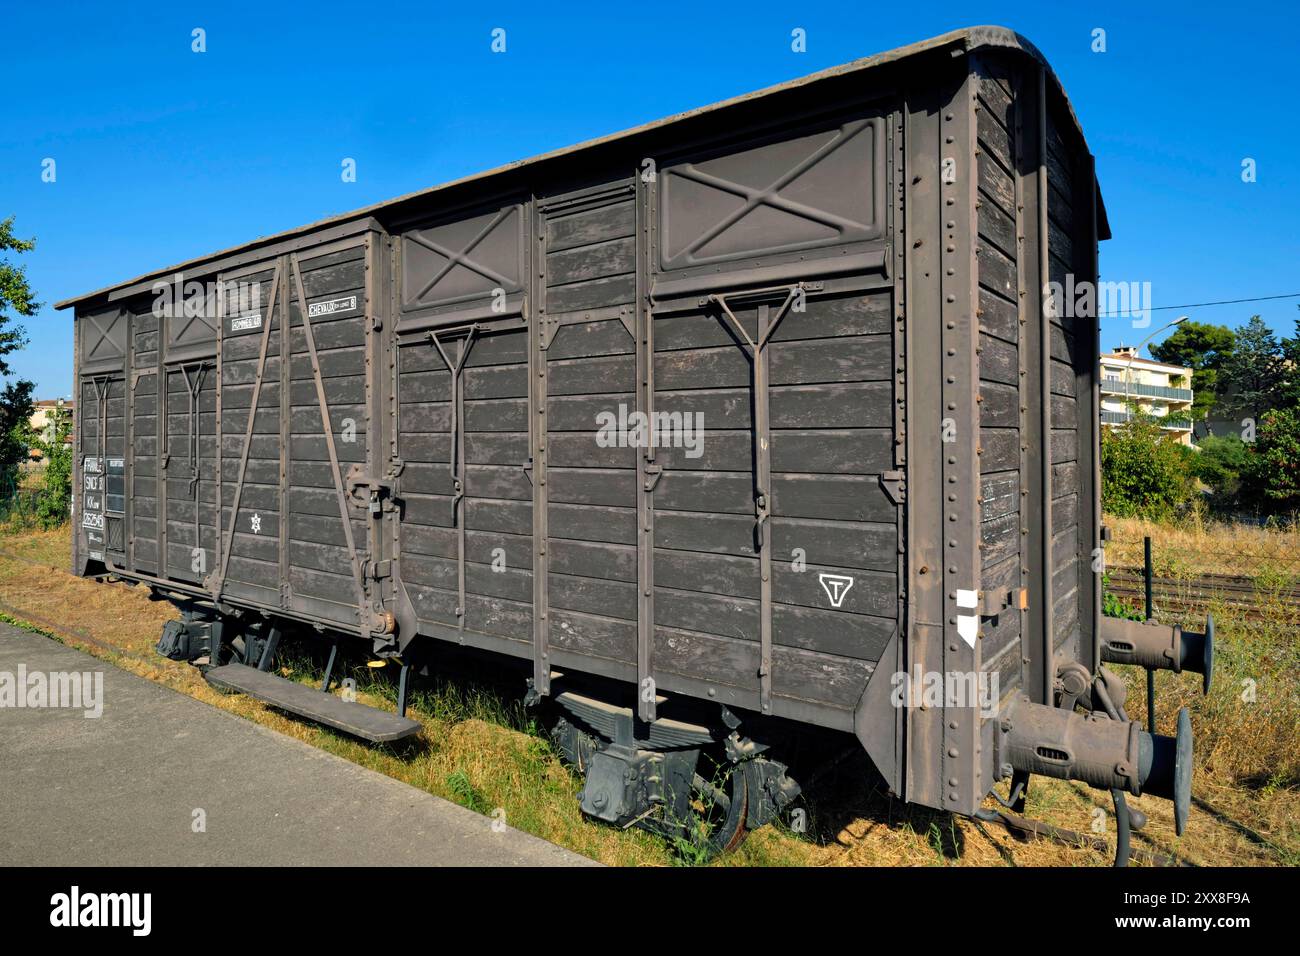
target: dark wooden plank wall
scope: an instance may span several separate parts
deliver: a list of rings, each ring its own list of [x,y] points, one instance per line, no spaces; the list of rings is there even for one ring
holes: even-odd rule
[[[897,510],[880,487],[879,475],[892,467],[891,299],[883,292],[808,299],[805,311],[788,313],[770,343],[772,457],[773,637],[772,694],[851,709],[897,623]],[[659,670],[751,690],[759,662],[760,580],[754,528],[752,403],[749,359],[719,316],[699,311],[655,320],[655,410],[704,414],[703,455],[691,459],[681,447],[661,451],[664,475],[655,493],[655,660]],[[823,573],[855,578],[841,608],[832,610],[818,576]],[[757,332],[756,307],[735,310],[752,338]],[[796,548],[807,567],[795,569]]]
[[[343,623],[354,624],[357,620],[356,586],[325,435],[327,427],[332,432],[341,481],[353,463],[366,463],[367,449],[364,245],[359,245],[298,261],[303,289],[309,305],[320,301],[355,297],[357,307],[309,317],[328,411],[328,426],[322,416],[293,268],[288,272],[289,317],[289,447],[287,504],[289,586],[294,599],[312,599],[311,609]],[[367,510],[347,507],[354,545],[358,553],[368,547],[370,520]]]
[[[399,455],[403,462],[402,491],[401,566],[403,579],[420,621],[456,625],[457,586],[456,582],[457,540],[453,530],[451,454],[451,373],[432,344],[421,340],[404,346],[399,350],[398,409],[397,431]],[[522,450],[527,451],[526,434]]]
[[[1022,486],[1025,481],[1021,444],[1024,334],[1019,319],[1018,243],[1020,210],[1016,200],[1016,125],[1013,76],[993,63],[979,63],[976,111],[978,188],[977,202],[980,350],[979,354],[980,398],[982,589],[991,595],[1018,591],[1022,584]],[[1014,691],[1022,681],[1021,645],[1022,614],[1014,604],[995,616],[982,619],[981,669],[997,675],[1000,695]]]
[[[146,311],[133,316],[133,359],[132,422],[133,474],[130,492],[132,500],[132,530],[134,568],[148,574],[158,574],[158,439],[159,377],[157,370],[159,350],[159,320],[152,312]]]
[[[163,470],[166,501],[166,562],[168,575],[182,581],[200,583],[212,569],[216,548],[217,377],[211,363],[203,374],[194,419],[189,415],[189,394],[181,364],[191,366],[191,379],[196,374],[192,362],[165,366],[163,383],[167,465]],[[190,435],[196,427],[198,438],[197,467],[200,480],[191,485]],[[197,545],[206,552],[203,572],[195,572],[193,550]],[[197,539],[195,533],[196,508],[199,531]]]
[[[548,315],[563,322],[554,332],[545,353],[547,380],[547,490],[549,642],[556,648],[627,664],[636,662],[638,605],[637,586],[637,447],[600,447],[595,441],[600,413],[637,410],[636,343],[621,320],[607,311],[625,305],[630,310],[635,298],[636,255],[634,201],[630,193],[619,200],[572,212],[551,214],[546,221],[545,301]],[[592,320],[581,310],[599,310],[603,318]]]
[[[222,518],[223,546],[230,548],[224,587],[230,594],[274,607],[280,604],[279,518],[280,502],[280,386],[281,306],[270,302],[274,266],[237,280],[257,288],[264,323],[271,322],[265,362],[238,513],[232,518],[247,425],[255,387],[263,328],[234,334],[230,330],[230,317],[245,314],[238,307],[235,287],[229,290],[222,344]],[[259,515],[260,532],[252,531],[251,517]]]
[[[1078,467],[1080,432],[1078,418],[1091,404],[1088,396],[1076,397],[1076,374],[1089,363],[1090,336],[1086,335],[1086,318],[1074,318],[1064,309],[1051,321],[1052,520],[1053,647],[1077,658],[1080,599],[1079,513],[1081,478]],[[1047,138],[1049,279],[1067,289],[1067,276],[1072,275],[1075,283],[1089,277],[1080,267],[1072,239],[1076,234],[1076,217],[1088,214],[1086,204],[1076,203],[1075,188],[1077,169],[1070,150],[1064,144],[1054,109],[1048,109]]]
[[[883,291],[815,296],[786,316],[771,342],[774,578],[774,695],[851,710],[897,623],[897,510],[880,486],[880,473],[893,468],[891,297]],[[591,658],[601,672],[635,667],[637,644],[637,448],[598,445],[599,413],[637,410],[636,343],[628,329],[636,298],[635,200],[631,192],[576,203],[571,211],[556,201],[543,218],[542,269],[547,343],[532,360],[544,364],[546,391],[547,636],[554,649]],[[678,446],[659,449],[664,476],[654,492],[654,672],[755,692],[759,650],[759,578],[754,529],[750,361],[717,315],[700,310],[655,318],[655,411],[704,414],[704,454],[694,459]],[[534,490],[523,468],[529,453],[528,340],[524,330],[478,332],[463,373],[466,486],[466,629],[531,644]],[[399,452],[403,462],[402,576],[420,619],[444,639],[457,624],[457,546],[451,465],[452,373],[432,343],[413,337],[399,348]],[[832,610],[818,577],[821,572],[850,575],[856,580],[842,608]],[[438,332],[453,362],[461,346],[453,325]],[[754,332],[754,307],[739,312]],[[792,566],[798,548],[803,553],[804,569]]]
[[[528,359],[527,332],[522,330],[488,332],[475,338],[462,374],[462,398],[465,459],[465,625],[483,633],[527,643],[532,625],[532,573],[531,566],[532,486],[523,467],[528,460]]]
[[[524,468],[529,458],[527,333],[522,330],[483,332],[474,336],[462,375],[463,421],[466,478],[462,517],[465,524],[465,628],[527,644],[531,642],[532,545],[532,489]],[[403,579],[420,621],[457,627],[459,544],[453,495],[451,412],[452,373],[431,341],[419,340],[400,348],[398,447],[404,463],[402,494],[405,505],[401,533]],[[464,340],[446,330],[438,332],[452,362]]]
[[[101,379],[106,373],[110,379],[106,396],[107,415],[106,442],[102,450],[105,456],[123,456],[125,452],[125,384],[120,372],[100,373]],[[100,437],[100,407],[94,383],[94,375],[86,375],[82,380],[79,415],[81,420],[83,455],[96,456],[101,454]]]

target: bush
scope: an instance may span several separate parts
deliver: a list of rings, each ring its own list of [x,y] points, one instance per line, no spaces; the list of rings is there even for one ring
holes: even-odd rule
[[[1198,444],[1199,450],[1194,459],[1193,470],[1195,476],[1215,492],[1216,504],[1227,504],[1236,500],[1241,488],[1242,473],[1249,467],[1250,449],[1237,435],[1218,436],[1209,434]]]
[[[1111,581],[1109,573],[1103,573],[1102,578],[1103,603],[1102,610],[1103,616],[1139,621],[1145,620],[1144,610],[1130,605],[1111,591]]]
[[[40,451],[46,466],[35,499],[32,518],[39,527],[46,529],[57,527],[69,519],[72,494],[72,449],[69,442],[72,426],[71,416],[67,409],[60,408],[55,413],[50,428],[49,439],[35,432],[29,433],[28,442],[31,447]]]
[[[1195,493],[1193,469],[1195,452],[1162,430],[1156,418],[1138,414],[1120,427],[1102,429],[1101,453],[1103,509],[1110,513],[1125,517],[1139,517],[1155,521],[1168,520],[1187,507]]]
[[[36,505],[36,520],[41,527],[47,529],[57,527],[69,520],[72,491],[72,455],[70,447],[60,446],[57,451],[47,453],[46,459],[47,463]]]
[[[1243,471],[1243,483],[1265,509],[1280,513],[1300,508],[1300,409],[1280,408],[1265,413],[1260,420],[1255,441],[1250,447],[1247,464]]]

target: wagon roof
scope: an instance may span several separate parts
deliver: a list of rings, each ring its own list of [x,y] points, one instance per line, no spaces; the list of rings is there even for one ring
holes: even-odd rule
[[[986,48],[1015,50],[1030,56],[1045,67],[1050,86],[1056,90],[1081,141],[1086,143],[1081,127],[1062,85],[1044,56],[1030,41],[1014,31],[999,26],[975,26],[958,30],[817,72],[776,85],[676,114],[632,128],[505,164],[491,169],[256,239],[163,268],[90,292],[55,303],[55,309],[62,309],[183,270],[307,234],[322,227],[342,224],[471,183],[486,181],[513,171],[533,166],[595,147],[630,139],[692,118],[730,108],[780,92],[802,88],[834,77],[863,72],[954,44],[967,53]],[[1109,238],[1110,232],[1098,189],[1099,238]]]

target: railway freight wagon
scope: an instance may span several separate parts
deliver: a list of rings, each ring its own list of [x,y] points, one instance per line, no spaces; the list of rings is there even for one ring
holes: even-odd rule
[[[1029,42],[1001,28],[972,28],[190,261],[61,303],[75,308],[77,391],[74,572],[142,582],[185,613],[162,634],[161,653],[201,663],[209,680],[372,740],[394,740],[419,728],[403,716],[408,675],[436,667],[442,647],[464,645],[530,671],[526,694],[555,713],[555,737],[586,778],[582,809],[599,819],[671,830],[702,798],[719,816],[712,840],[721,847],[779,814],[800,791],[777,747],[782,728],[808,725],[854,735],[897,797],[972,815],[1001,780],[1021,799],[1030,773],[1077,779],[1115,792],[1173,797],[1181,829],[1189,796],[1191,737],[1184,711],[1176,738],[1149,734],[1124,716],[1122,688],[1102,659],[1208,671],[1209,636],[1143,624],[1112,631],[1099,614],[1098,320],[1077,291],[1096,280],[1098,241],[1109,236],[1091,156],[1059,81]],[[277,678],[269,670],[280,635],[293,630],[402,664],[399,714],[375,710]]]

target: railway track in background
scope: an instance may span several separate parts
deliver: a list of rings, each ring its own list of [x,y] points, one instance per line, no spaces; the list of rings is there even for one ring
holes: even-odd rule
[[[1278,605],[1286,612],[1300,615],[1300,581],[1292,585],[1274,588],[1260,586],[1253,577],[1235,575],[1203,574],[1195,577],[1172,579],[1157,576],[1153,582],[1153,601],[1157,608],[1173,611],[1200,610],[1211,604],[1224,604],[1240,611],[1248,620],[1261,620],[1271,616],[1260,611],[1261,604]],[[1142,567],[1121,566],[1109,569],[1107,591],[1129,604],[1141,607],[1145,599],[1145,586]]]

